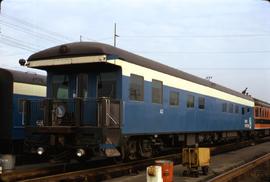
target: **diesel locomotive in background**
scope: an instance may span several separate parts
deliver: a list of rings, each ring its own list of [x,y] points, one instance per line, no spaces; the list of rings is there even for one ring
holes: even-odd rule
[[[25,143],[26,151],[43,155],[57,154],[61,156],[84,157],[90,158],[99,157],[120,157],[131,160],[141,157],[149,157],[163,150],[174,148],[180,149],[184,145],[206,144],[253,137],[269,135],[270,123],[269,104],[217,84],[123,50],[106,44],[87,42],[80,42],[62,45],[47,49],[31,55],[27,61],[21,63],[31,68],[35,68],[47,71],[47,97],[41,101],[25,99],[23,112],[27,135]]]

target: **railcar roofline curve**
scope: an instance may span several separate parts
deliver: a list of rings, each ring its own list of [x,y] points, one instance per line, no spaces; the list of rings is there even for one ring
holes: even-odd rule
[[[46,77],[47,76],[34,73],[27,72],[14,70],[4,68],[0,68],[0,75],[5,76],[10,75],[11,77],[13,82],[23,83],[27,83],[32,84],[45,86],[46,84]]]
[[[71,57],[96,56],[101,55],[105,55],[124,60],[125,61],[154,70],[170,75],[177,77],[202,85],[234,95],[248,100],[253,101],[251,97],[246,95],[215,83],[201,78],[163,64],[141,56],[132,53],[119,48],[114,47],[106,44],[95,42],[73,42],[75,43],[70,43],[57,46],[43,50],[32,55],[28,58],[27,62],[30,63],[35,61],[39,61],[43,60],[45,61],[49,59],[57,59]],[[42,69],[46,70],[46,66],[43,66]]]

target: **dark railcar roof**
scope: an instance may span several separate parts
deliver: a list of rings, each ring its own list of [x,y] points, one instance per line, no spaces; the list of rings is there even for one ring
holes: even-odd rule
[[[255,106],[261,106],[270,108],[270,103],[264,101],[254,98],[253,97],[255,104]]]
[[[32,73],[20,71],[13,70],[0,68],[0,74],[1,76],[5,76],[7,73],[8,72],[12,75],[13,79],[13,81],[22,83],[26,83],[40,85],[46,85],[46,76],[34,73]]]
[[[54,47],[41,51],[30,56],[27,61],[30,62],[38,60],[53,59],[69,57],[83,56],[100,55],[108,55],[117,57],[131,63],[135,64],[155,70],[177,77],[190,81],[206,86],[228,93],[245,99],[252,100],[252,98],[230,89],[209,81],[187,73],[165,65],[143,57],[129,52],[109,45],[100,43],[92,42],[75,42]]]

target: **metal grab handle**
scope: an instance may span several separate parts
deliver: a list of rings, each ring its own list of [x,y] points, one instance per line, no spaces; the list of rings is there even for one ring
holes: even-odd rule
[[[105,114],[113,121],[116,126],[117,124],[118,126],[119,122],[115,121],[112,116],[108,113]]]

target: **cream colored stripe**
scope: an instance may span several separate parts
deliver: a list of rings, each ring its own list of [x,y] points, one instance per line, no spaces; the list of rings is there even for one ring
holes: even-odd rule
[[[155,79],[163,81],[163,84],[168,86],[177,88],[192,92],[225,100],[249,106],[254,106],[254,102],[243,98],[226,93],[218,90],[189,81],[163,73],[147,68],[118,59],[114,60],[108,60],[108,62],[114,64],[118,65],[122,67],[122,74],[129,77],[131,73],[135,74],[142,75],[146,81],[152,81],[152,79]],[[106,61],[106,54],[101,56],[90,56],[70,58],[53,59],[37,61],[33,61],[29,63],[29,67],[52,66],[56,65],[75,64],[87,63],[98,62]]]
[[[146,81],[152,81],[152,79],[155,79],[163,81],[163,84],[172,87],[204,95],[214,97],[220,99],[225,100],[244,105],[254,107],[254,102],[251,101],[243,98],[226,93],[206,86],[202,85],[189,81],[176,77],[166,74],[147,68],[137,65],[118,59],[116,60],[108,60],[108,62],[118,65],[122,67],[122,74],[126,76],[130,76],[131,73],[136,74],[143,76]]]
[[[46,95],[46,86],[36,85],[32,84],[22,83],[14,82],[13,88],[14,94],[28,95],[32,96],[36,96],[45,97]]]
[[[34,61],[30,61],[27,66],[30,67],[34,68],[35,67],[50,66],[63,65],[76,64],[89,63],[98,62],[102,62],[106,61],[106,56],[104,55],[100,55],[102,56],[89,56],[69,58],[51,59],[46,60]]]

